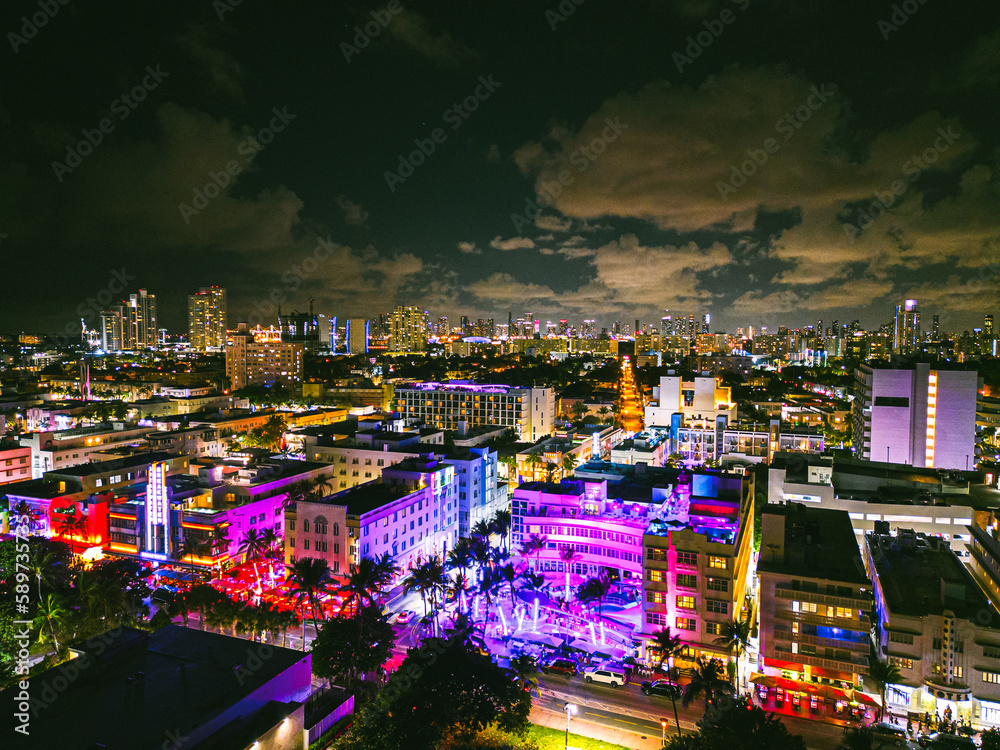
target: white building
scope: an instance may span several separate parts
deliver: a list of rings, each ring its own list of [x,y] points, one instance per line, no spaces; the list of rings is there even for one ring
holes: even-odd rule
[[[938,540],[908,531],[895,536],[870,534],[865,537],[865,566],[873,585],[881,653],[900,670],[903,680],[887,689],[887,705],[898,711],[944,716],[949,709],[952,719],[962,724],[994,728],[1000,727],[1000,613],[985,595],[957,556]]]
[[[693,381],[685,381],[679,376],[661,376],[659,386],[653,387],[653,399],[645,409],[645,425],[653,427],[670,427],[672,414],[682,414],[686,419],[714,421],[717,416],[724,415],[729,422],[736,418],[736,405],[731,403],[731,388],[718,386],[715,377],[695,377]]]
[[[978,378],[977,371],[933,370],[927,363],[918,363],[904,369],[862,363],[855,371],[854,444],[858,458],[924,467],[970,470],[975,468],[976,407]]]
[[[460,422],[467,422],[468,426],[497,425],[515,429],[522,440],[534,442],[553,433],[555,425],[555,395],[552,388],[520,388],[503,385],[481,385],[464,382],[454,382],[446,384],[429,382],[425,383],[398,385],[395,390],[397,409],[410,424],[424,423],[444,430],[457,430]]]

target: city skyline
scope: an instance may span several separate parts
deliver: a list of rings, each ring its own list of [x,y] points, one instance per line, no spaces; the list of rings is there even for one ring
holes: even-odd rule
[[[0,125],[6,148],[0,155],[9,200],[0,205],[0,246],[11,278],[30,278],[41,258],[60,270],[44,286],[13,284],[3,305],[3,332],[59,332],[82,316],[90,329],[101,325],[86,301],[113,290],[112,305],[142,286],[157,296],[159,327],[186,331],[187,296],[215,283],[227,289],[230,320],[275,321],[277,306],[344,317],[372,317],[411,304],[441,317],[506,320],[508,310],[532,311],[541,320],[654,321],[670,312],[712,316],[713,329],[804,327],[820,319],[858,320],[870,330],[892,320],[892,307],[911,297],[947,331],[972,330],[998,309],[998,148],[1000,11],[982,3],[943,7],[920,3],[802,8],[783,1],[691,2],[663,6],[649,2],[633,17],[594,3],[517,4],[488,11],[453,1],[419,11],[396,1],[372,7],[285,9],[279,25],[268,10],[223,2],[188,11],[124,7],[110,19],[69,5],[36,29],[32,5],[4,11],[11,74],[4,83],[12,113]],[[113,56],[89,54],[115,45],[125,33],[132,42]],[[68,56],[88,63],[66,67]]]

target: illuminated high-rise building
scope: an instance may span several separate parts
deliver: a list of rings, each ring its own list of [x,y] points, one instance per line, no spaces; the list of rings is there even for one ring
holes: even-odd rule
[[[302,380],[303,356],[304,346],[303,342],[283,342],[280,329],[273,328],[263,329],[259,326],[251,331],[246,323],[241,322],[226,349],[226,373],[231,389],[236,390],[252,385],[279,386],[290,388],[300,388]]]
[[[188,296],[189,343],[192,349],[203,351],[213,349],[223,349],[226,343],[227,309],[226,290],[216,286],[199,289],[197,293]]]
[[[986,314],[984,317],[984,327],[983,331],[986,336],[991,337],[994,335],[994,316],[991,314]]]
[[[347,322],[347,330],[346,335],[349,354],[363,354],[368,352],[370,328],[369,327],[369,320],[361,318],[350,318]]]
[[[116,305],[100,313],[101,321],[101,348],[106,352],[120,351],[126,348],[124,334],[125,308],[121,305]]]
[[[144,349],[157,347],[157,312],[155,295],[147,293],[146,289],[140,289],[138,294],[131,294],[125,305],[123,325],[123,349]]]
[[[391,315],[388,348],[389,353],[417,353],[426,351],[427,337],[427,314],[419,308],[414,306],[397,306]]]
[[[909,299],[902,305],[896,305],[895,312],[893,338],[893,353],[898,354],[906,354],[914,352],[918,347],[920,339],[920,314],[917,308],[917,300]]]

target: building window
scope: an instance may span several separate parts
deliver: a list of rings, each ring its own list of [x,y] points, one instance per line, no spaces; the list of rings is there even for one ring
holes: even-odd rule
[[[303,549],[308,550],[309,550],[309,540],[304,538],[303,543]]]
[[[303,532],[307,533],[310,531],[310,527],[309,520],[304,518],[303,523],[303,529],[302,527]]]
[[[676,586],[683,588],[697,588],[697,576],[690,574],[677,574]]]
[[[893,642],[911,645],[914,643],[914,639],[913,635],[890,631],[889,634],[889,640]],[[999,649],[997,653],[1000,653]]]
[[[952,672],[952,676],[956,678],[963,678],[963,666],[954,666]]]
[[[666,603],[668,594],[665,592],[646,591],[646,601],[649,603],[664,604]]]
[[[646,612],[646,620],[647,624],[663,626],[667,626],[667,615],[660,613]],[[1000,677],[1000,673],[996,676]]]
[[[293,518],[288,521],[290,531],[295,531],[295,526],[296,522]]]
[[[339,524],[334,522],[333,527],[333,536],[339,536]]]
[[[705,630],[706,634],[713,635],[721,635],[721,623],[716,622],[706,621],[705,624]]]
[[[677,554],[677,563],[682,565],[695,566],[697,565],[697,553],[693,552],[679,552]]]
[[[647,581],[662,583],[667,582],[667,571],[653,570],[646,570]]]
[[[717,569],[727,569],[727,558],[714,556],[709,556],[709,567]]]
[[[727,579],[717,578],[709,578],[706,587],[708,590],[715,591],[728,592],[729,588],[729,582]]]
[[[685,595],[679,595],[676,600],[678,609],[688,609],[690,610],[695,608],[695,599],[693,596]]]
[[[724,601],[708,600],[706,602],[706,608],[709,613],[728,614],[728,603]]]
[[[835,611],[835,616],[839,618],[853,618],[853,610],[847,608],[837,607]]]
[[[809,613],[817,613],[817,605],[812,602],[797,602],[802,612]]]
[[[679,630],[694,631],[696,628],[696,622],[694,618],[676,617],[676,628]]]
[[[984,682],[992,683],[996,684],[1000,684],[1000,673],[996,672],[983,671],[982,676]]]

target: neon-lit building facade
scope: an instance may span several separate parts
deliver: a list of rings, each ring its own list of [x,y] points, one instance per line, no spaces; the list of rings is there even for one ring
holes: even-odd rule
[[[150,465],[147,477],[145,509],[145,537],[143,546],[144,552],[161,555],[170,553],[171,527],[171,511],[166,484],[167,465],[163,463],[155,463]]]

